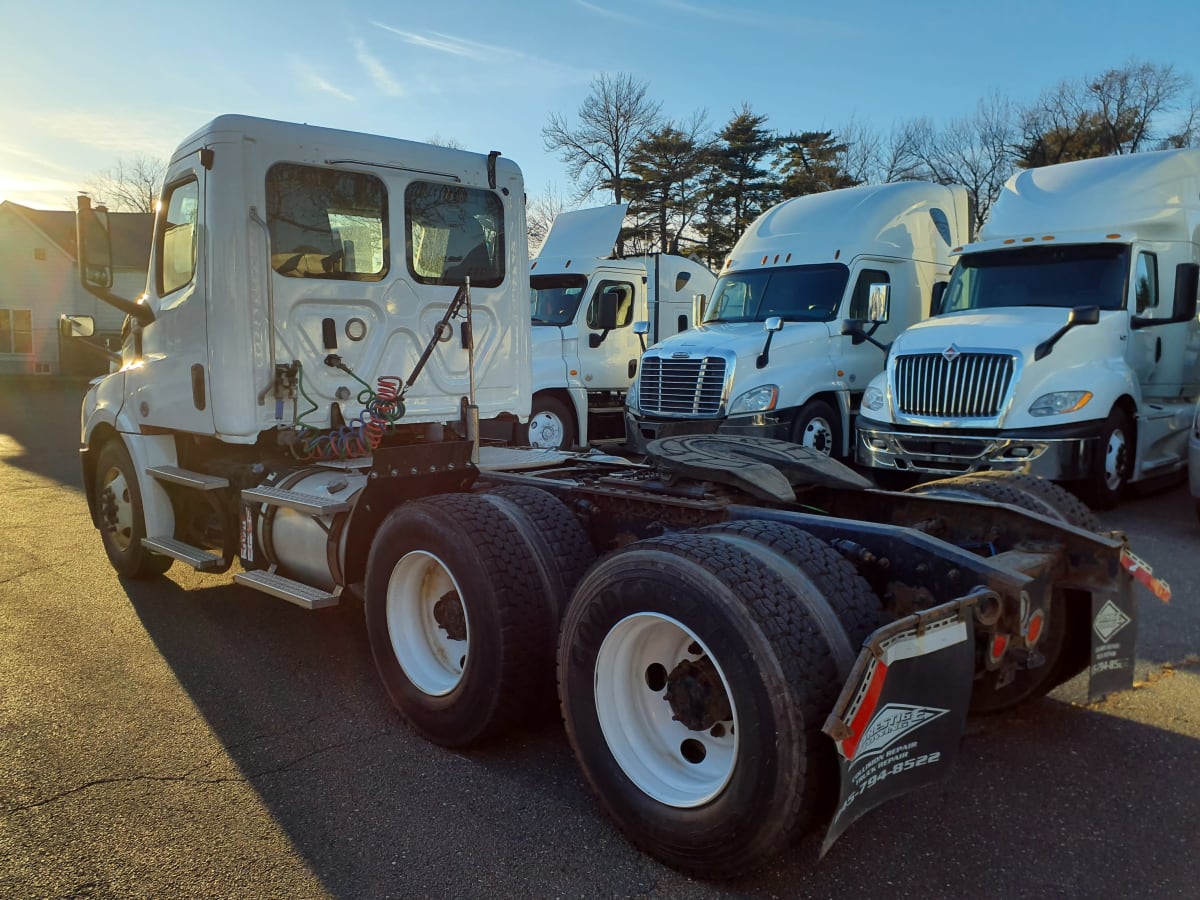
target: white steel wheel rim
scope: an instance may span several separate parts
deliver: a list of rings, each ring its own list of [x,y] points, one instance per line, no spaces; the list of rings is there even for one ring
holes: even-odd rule
[[[833,442],[834,438],[832,426],[824,418],[816,417],[808,422],[802,432],[802,445],[826,456],[831,456],[833,451]]]
[[[1115,429],[1109,434],[1105,452],[1104,480],[1109,490],[1116,490],[1122,485],[1127,447],[1125,433],[1120,429]]]
[[[658,802],[677,808],[695,808],[717,797],[731,779],[737,759],[739,735],[737,713],[727,679],[719,664],[693,632],[672,617],[651,613],[639,613],[624,618],[606,635],[597,655],[594,691],[598,721],[607,745],[618,765],[636,787]],[[674,718],[664,690],[654,690],[647,675],[652,666],[662,666],[669,674],[682,660],[697,660],[706,655],[715,667],[732,711],[732,718],[707,731],[692,730]],[[689,652],[697,646],[701,653]]]
[[[543,449],[557,449],[562,445],[565,433],[564,423],[557,415],[548,411],[541,411],[531,416],[528,427],[529,442],[532,447]]]
[[[124,473],[120,468],[114,467],[107,471],[103,482],[105,490],[111,490],[115,512],[111,519],[113,539],[119,549],[125,552],[133,543],[133,509],[128,482]]]
[[[421,550],[406,553],[397,563],[388,581],[386,601],[386,622],[393,653],[408,679],[423,693],[433,696],[444,696],[454,690],[461,681],[467,664],[470,639],[470,623],[461,600],[462,592],[448,567],[434,554]],[[444,600],[451,603],[450,594],[458,597],[458,607],[461,612],[464,637],[458,640],[437,618],[437,605]]]

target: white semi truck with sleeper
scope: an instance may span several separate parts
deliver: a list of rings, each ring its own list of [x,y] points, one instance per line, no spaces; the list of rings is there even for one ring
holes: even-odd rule
[[[159,578],[176,562],[209,572],[232,570],[235,583],[309,609],[361,602],[373,661],[388,695],[411,728],[447,748],[482,744],[547,709],[555,692],[575,756],[603,806],[634,843],[671,865],[707,878],[732,877],[768,862],[804,830],[826,827],[826,844],[869,808],[942,775],[955,755],[967,710],[1015,706],[1087,668],[1094,696],[1131,683],[1134,576],[1166,594],[1116,533],[1101,533],[1088,510],[1056,486],[1018,475],[953,479],[906,493],[883,493],[840,464],[790,443],[719,436],[679,437],[650,443],[646,465],[603,456],[479,446],[478,420],[531,412],[529,273],[521,170],[498,153],[480,154],[387,138],[239,116],[220,116],[183,141],[167,167],[145,295],[134,300],[113,294],[105,215],[81,198],[78,215],[80,273],[86,287],[129,314],[114,372],[92,384],[82,406],[81,459],[87,502],[111,564],[121,578]],[[617,304],[603,294],[596,320],[614,323]]]
[[[707,433],[759,436],[791,441],[843,460],[853,454],[853,424],[865,386],[883,368],[886,346],[903,329],[927,316],[951,270],[950,250],[968,239],[968,196],[964,187],[905,182],[851,188],[788,199],[764,212],[739,239],[725,263],[699,327],[661,340],[647,351],[627,403],[627,431],[634,446],[674,434]]]
[[[1200,387],[1200,322],[1197,318],[1197,274],[1200,270],[1200,150],[1188,149],[1085,160],[1023,171],[1009,179],[975,242],[956,249],[958,260],[936,316],[907,330],[894,343],[885,369],[866,391],[858,424],[857,460],[879,472],[925,477],[1010,469],[1073,484],[1094,507],[1114,506],[1128,484],[1179,473],[1186,464],[1188,433]]]

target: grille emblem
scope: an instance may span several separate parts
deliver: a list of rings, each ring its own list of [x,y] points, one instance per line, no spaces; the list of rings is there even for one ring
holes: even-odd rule
[[[952,344],[942,352],[942,356],[949,362],[951,363],[961,355],[961,351],[953,344]]]
[[[689,354],[685,352],[676,352],[672,354],[672,359],[689,359]]]

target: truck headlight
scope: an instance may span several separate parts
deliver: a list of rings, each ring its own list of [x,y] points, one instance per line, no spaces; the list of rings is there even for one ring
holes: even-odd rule
[[[779,390],[777,385],[769,384],[757,387],[745,392],[737,397],[730,406],[727,414],[731,415],[759,412],[775,409],[778,399]]]
[[[880,388],[872,386],[865,391],[861,402],[861,406],[866,409],[873,411],[877,411],[883,408],[885,403],[885,394]]]
[[[1094,395],[1088,391],[1063,391],[1045,394],[1040,397],[1030,406],[1029,411],[1031,415],[1041,417],[1073,412],[1078,410],[1085,406]]]

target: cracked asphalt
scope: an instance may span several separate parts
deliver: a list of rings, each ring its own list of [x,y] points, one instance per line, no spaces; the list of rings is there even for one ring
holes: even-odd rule
[[[970,720],[958,763],[946,782],[877,810],[852,827],[820,864],[814,836],[749,880],[723,885],[698,884],[634,851],[606,821],[574,765],[560,726],[550,723],[481,752],[453,753],[425,743],[399,722],[375,680],[358,608],[342,607],[313,613],[176,565],[160,582],[122,583],[108,567],[81,494],[76,453],[79,387],[47,381],[0,381],[0,897],[655,897],[1195,897],[1200,878],[1196,775],[1200,772],[1200,524],[1183,484],[1137,498],[1102,517],[1106,526],[1126,530],[1136,551],[1173,584],[1174,601],[1166,607],[1139,589],[1138,688],[1087,706],[1081,679],[1008,714]]]

